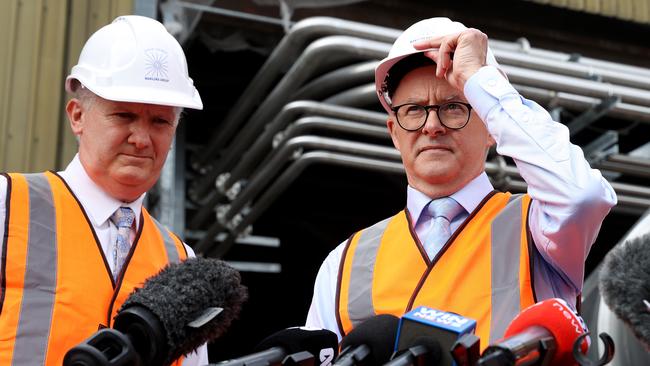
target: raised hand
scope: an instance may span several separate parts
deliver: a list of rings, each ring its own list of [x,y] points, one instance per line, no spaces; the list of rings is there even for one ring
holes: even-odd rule
[[[412,45],[419,50],[434,48],[438,50],[425,51],[425,55],[433,60],[437,64],[436,73],[436,77],[441,78],[446,78],[449,83],[458,90],[463,91],[465,82],[476,72],[482,67],[486,65],[486,61],[488,42],[488,36],[475,28],[470,28],[461,32],[450,34],[445,36],[435,37],[418,41]]]

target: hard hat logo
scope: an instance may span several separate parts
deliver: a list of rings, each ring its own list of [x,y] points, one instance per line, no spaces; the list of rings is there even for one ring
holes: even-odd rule
[[[144,51],[145,55],[145,80],[156,81],[169,82],[168,71],[167,52],[161,49],[152,48]]]

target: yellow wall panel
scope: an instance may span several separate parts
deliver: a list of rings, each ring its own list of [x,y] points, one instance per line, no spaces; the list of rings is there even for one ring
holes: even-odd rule
[[[0,143],[0,164],[4,169],[7,158],[7,145],[9,141],[11,131],[9,131],[8,121],[10,120],[10,112],[12,89],[14,81],[13,74],[13,68],[15,63],[16,51],[16,43],[17,19],[16,15],[19,6],[17,1],[11,1],[4,10],[0,14],[0,47],[3,51],[3,56],[0,60]]]
[[[634,19],[636,22],[650,23],[650,0],[648,1],[639,1],[635,2]]]
[[[567,3],[567,8],[575,10],[584,10],[585,8],[585,1],[583,0],[568,0]]]
[[[618,8],[617,1],[602,1],[601,4],[601,14],[606,16],[610,16],[614,17],[617,16],[617,12]]]
[[[49,92],[45,90],[51,81],[50,75],[61,73],[60,62],[52,65],[47,62],[62,59],[62,48],[52,48],[45,45],[51,38],[43,38],[63,30],[49,13],[57,13],[57,7],[65,7],[65,2],[59,1],[51,5],[46,1],[12,1],[10,16],[14,18],[3,26],[9,35],[4,75],[2,127],[3,131],[2,149],[0,151],[0,162],[3,170],[32,169],[38,164],[38,168],[51,167],[54,163],[55,151],[47,151],[41,158],[35,155],[41,148],[42,138],[49,139],[45,145],[54,140],[52,146],[56,146],[56,125],[59,108],[57,96],[61,93],[53,89],[54,103],[49,103],[46,97],[40,100],[39,96]],[[39,115],[49,115],[49,125],[37,119]],[[52,124],[55,128],[51,129]]]
[[[72,65],[76,64],[81,47],[90,34],[119,15],[131,13],[133,8],[133,0],[3,0],[3,10],[0,14],[0,48],[4,51],[0,61],[0,171],[37,171],[63,168],[76,151],[76,141],[70,132],[64,110],[66,99],[64,88],[64,80]]]
[[[622,18],[620,19],[631,20],[633,17],[633,3],[639,0],[618,0],[617,2],[618,4],[617,17]]]
[[[601,0],[586,0],[585,2],[585,6],[584,10],[587,12],[594,13],[600,13],[601,9]]]
[[[33,103],[33,130],[30,142],[29,164],[27,169],[31,171],[56,168],[56,158],[59,145],[59,124],[58,117],[62,108],[62,102],[64,77],[63,73],[64,59],[64,50],[61,46],[65,41],[67,7],[62,5],[60,0],[46,0],[43,9],[41,33],[39,37],[41,41],[38,47],[40,56],[36,62],[34,83],[35,99]]]
[[[555,6],[562,7],[566,7],[568,3],[568,0],[551,0],[551,2],[550,3]]]
[[[650,0],[524,0],[527,1],[532,1],[537,3],[550,5],[558,7],[566,8],[578,11],[583,11],[596,14],[644,23],[650,23]]]

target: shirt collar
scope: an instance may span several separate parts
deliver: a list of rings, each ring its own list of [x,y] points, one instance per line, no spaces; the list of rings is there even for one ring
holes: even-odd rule
[[[136,232],[139,228],[140,215],[142,204],[145,194],[143,194],[135,200],[131,202],[123,202],[112,197],[107,193],[90,178],[80,161],[78,153],[69,164],[64,171],[58,173],[64,179],[87,213],[94,226],[98,227],[104,224],[119,207],[130,207],[133,211],[135,215]]]
[[[481,174],[472,180],[457,192],[453,193],[450,197],[457,201],[468,213],[472,213],[485,197],[494,189],[486,173],[482,172]],[[423,193],[410,186],[407,187],[407,208],[411,216],[413,226],[417,223],[424,208],[432,199]]]

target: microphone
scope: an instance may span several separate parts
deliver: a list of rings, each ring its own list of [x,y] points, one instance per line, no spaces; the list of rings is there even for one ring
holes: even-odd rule
[[[335,333],[325,329],[321,329],[304,327],[294,327],[279,331],[267,337],[255,347],[256,353],[235,359],[220,362],[218,366],[248,366],[302,364],[307,363],[311,365],[316,364],[315,357],[319,357],[317,364],[324,366],[329,366],[338,353],[338,339]]]
[[[218,337],[224,333],[234,319],[238,317],[242,304],[247,298],[247,288],[242,285],[240,276],[237,271],[220,260],[196,257],[188,259],[180,263],[169,264],[157,274],[147,279],[142,288],[137,288],[125,301],[115,317],[112,329],[102,329],[86,340],[66,353],[64,360],[64,366],[105,365],[169,365],[181,356],[189,353],[201,345]]]
[[[395,347],[395,352],[401,352],[406,350],[407,354],[412,353],[411,348],[423,346],[427,348],[426,357],[437,357],[436,363],[428,363],[449,366],[454,365],[454,359],[450,350],[457,347],[456,342],[465,335],[471,335],[475,330],[477,321],[452,313],[433,309],[424,306],[420,306],[405,314],[400,321]],[[474,361],[478,359],[479,350],[478,337],[475,337],[476,343],[470,348],[475,356],[467,356]],[[412,357],[415,363],[420,362],[419,358],[424,358],[420,347],[420,356]],[[397,363],[394,365],[408,365],[408,363]],[[404,356],[403,361],[410,356]]]
[[[368,319],[350,331],[350,333],[342,339],[341,346],[342,352],[333,364],[337,366],[370,365],[377,365],[382,364],[389,360],[392,353],[393,346],[396,336],[399,319],[393,315],[389,314],[380,314]]]
[[[397,356],[392,358],[393,359],[383,366],[406,366],[415,365],[419,366],[432,365],[438,365],[442,355],[441,356],[442,351],[439,342],[432,338],[421,336],[414,340],[413,345]]]
[[[577,365],[573,352],[574,343],[579,342],[580,353],[585,354],[589,346],[589,339],[582,339],[587,331],[583,320],[568,305],[563,299],[553,298],[537,303],[527,308],[514,318],[505,331],[504,338],[493,345],[486,347],[477,365],[496,366],[514,365],[518,366],[533,365]]]
[[[604,301],[616,316],[630,328],[637,339],[650,351],[650,234],[646,234],[616,246],[606,255],[599,276],[599,289]]]

